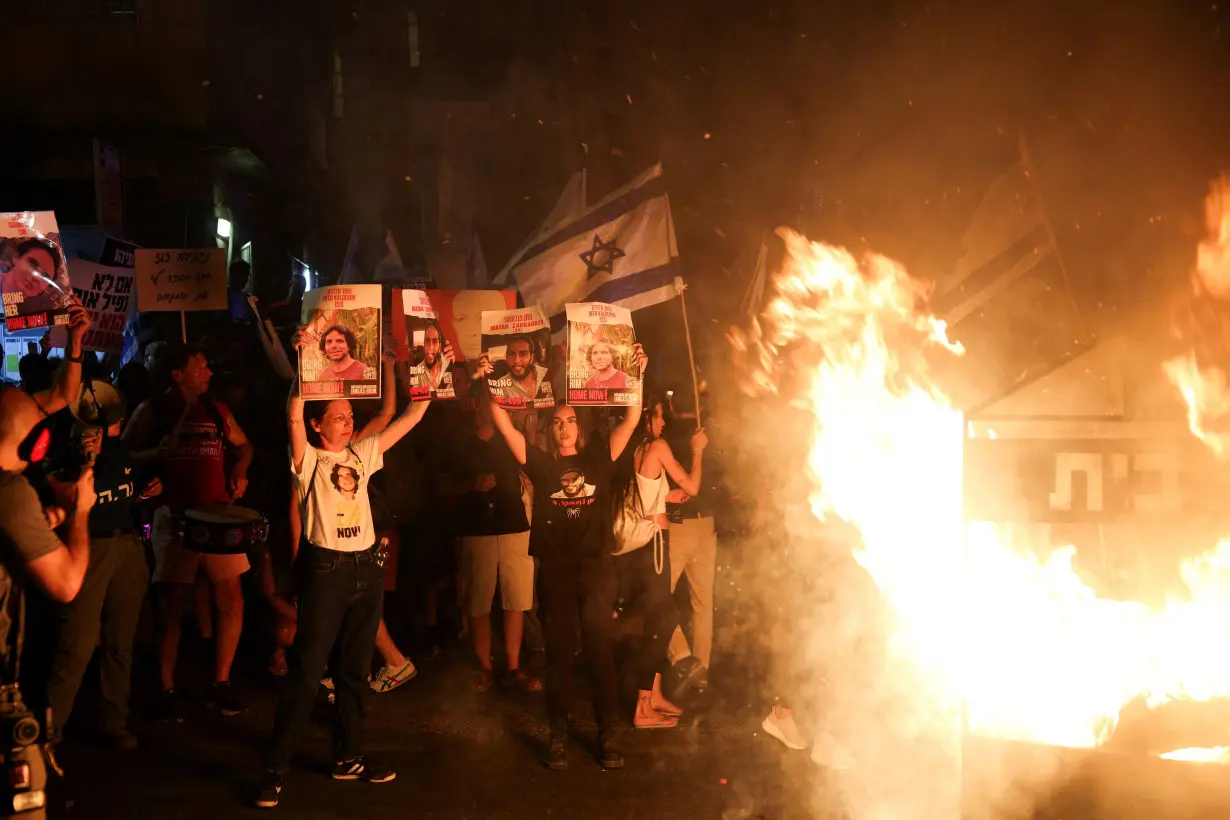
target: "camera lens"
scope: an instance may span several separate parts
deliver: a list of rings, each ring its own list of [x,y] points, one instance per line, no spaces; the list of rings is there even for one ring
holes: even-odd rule
[[[40,733],[40,726],[33,716],[27,715],[15,720],[11,727],[13,740],[16,746],[27,746],[36,742]]]

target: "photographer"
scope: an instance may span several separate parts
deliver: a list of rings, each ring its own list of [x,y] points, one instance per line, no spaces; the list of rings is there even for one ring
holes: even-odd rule
[[[80,435],[69,455],[69,469],[74,472],[92,467],[99,498],[89,517],[90,559],[80,595],[60,609],[61,630],[48,686],[48,697],[57,726],[62,728],[69,719],[77,693],[96,646],[100,648],[99,677],[103,704],[99,732],[101,739],[117,751],[134,750],[138,740],[126,729],[131,678],[133,643],[149,580],[144,550],[134,528],[135,503],[160,494],[160,480],[145,481],[135,474],[132,458],[120,438],[124,417],[124,403],[118,392],[104,382],[93,382],[83,398],[82,404],[94,401],[96,411],[88,422],[86,413],[77,413]]]

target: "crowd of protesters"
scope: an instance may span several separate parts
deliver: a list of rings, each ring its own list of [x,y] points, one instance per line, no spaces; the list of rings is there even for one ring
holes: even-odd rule
[[[96,737],[119,751],[138,746],[128,720],[136,636],[148,635],[159,694],[148,710],[158,721],[183,722],[187,711],[179,690],[206,691],[206,705],[227,717],[246,712],[245,698],[230,680],[240,642],[265,644],[268,672],[284,679],[255,803],[276,806],[298,738],[318,695],[334,704],[333,778],[385,783],[396,775],[361,751],[366,693],[397,689],[451,638],[464,635],[473,649],[475,692],[502,686],[544,695],[551,735],[545,765],[566,769],[575,660],[585,664],[599,727],[599,762],[610,769],[624,765],[620,724],[646,730],[675,728],[683,711],[667,694],[706,686],[712,648],[717,536],[703,473],[707,435],[683,422],[669,435],[671,400],[648,387],[642,407],[507,412],[490,399],[485,358],[456,366],[457,401],[409,402],[388,356],[379,401],[305,401],[265,361],[246,302],[235,297],[228,311],[192,316],[193,346],[180,339],[180,325],[142,314],[131,329],[137,349],[127,362],[81,350],[89,315],[74,305],[63,352],[44,344],[20,361],[21,385],[0,391],[0,537],[25,561],[34,594],[20,669],[26,700],[53,708],[52,739],[76,725],[73,708],[89,662],[98,653],[102,704]],[[222,505],[261,514],[269,535],[246,552],[197,551],[185,538],[185,516]],[[287,300],[269,307],[290,357],[305,338],[298,324],[303,288],[292,288]],[[639,691],[635,707],[620,707],[614,647],[619,637],[638,637],[628,672]],[[204,648],[213,680],[191,680],[179,656]],[[686,577],[690,606],[676,607],[674,591]],[[231,271],[237,294],[248,274],[241,262]],[[643,375],[650,363],[638,344],[631,355]],[[184,641],[187,620],[205,641]],[[503,629],[497,658],[493,608]]]

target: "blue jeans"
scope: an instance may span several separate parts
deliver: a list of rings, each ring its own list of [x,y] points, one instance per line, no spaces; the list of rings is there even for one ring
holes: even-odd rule
[[[288,673],[276,712],[272,739],[267,762],[268,767],[283,772],[287,771],[304,726],[308,723],[320,684],[336,642],[333,670],[336,698],[333,739],[333,757],[336,762],[360,757],[364,726],[365,699],[369,692],[368,680],[382,608],[385,571],[374,548],[355,553],[330,550],[306,544],[300,548],[295,567],[299,583],[299,612],[295,640],[288,654]]]

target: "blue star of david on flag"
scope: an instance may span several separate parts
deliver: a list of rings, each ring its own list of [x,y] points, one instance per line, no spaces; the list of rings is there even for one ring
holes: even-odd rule
[[[613,273],[613,266],[615,261],[625,256],[625,251],[617,247],[615,240],[604,243],[599,234],[595,234],[593,238],[593,246],[579,255],[587,267],[587,280],[602,272]]]

